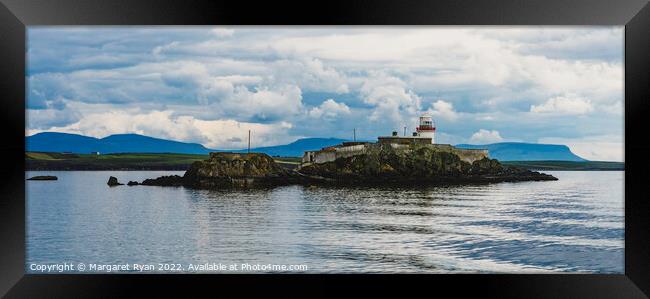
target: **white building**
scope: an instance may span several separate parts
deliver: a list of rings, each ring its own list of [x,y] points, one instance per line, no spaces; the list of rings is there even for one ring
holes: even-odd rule
[[[449,144],[435,144],[434,139],[436,128],[431,116],[424,115],[419,118],[419,124],[412,136],[398,136],[397,132],[393,131],[391,136],[378,136],[378,143],[362,142],[343,142],[342,144],[323,148],[319,150],[305,151],[302,160],[301,167],[313,164],[320,164],[334,161],[340,158],[345,158],[365,154],[370,149],[379,147],[388,144],[393,148],[399,150],[408,150],[415,145],[431,148],[437,151],[453,153],[458,156],[461,160],[471,164],[475,161],[488,157],[488,149],[465,149],[457,148]]]

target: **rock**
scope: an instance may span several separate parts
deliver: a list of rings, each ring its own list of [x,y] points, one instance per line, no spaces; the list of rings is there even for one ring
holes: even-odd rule
[[[28,180],[57,180],[59,179],[55,176],[36,176],[32,177],[27,179]]]
[[[294,170],[287,169],[280,166],[268,155],[260,153],[241,154],[237,153],[211,153],[208,160],[194,162],[182,177],[177,175],[144,180],[140,185],[161,186],[184,186],[189,188],[212,189],[270,187],[293,184],[301,184],[309,187],[321,185],[372,184],[397,184],[401,185],[416,184],[481,183],[513,181],[548,180],[558,180],[553,176],[518,168],[504,166],[496,160],[487,158],[475,161],[471,164],[460,159],[459,155],[446,151],[441,151],[430,147],[414,145],[405,149],[395,149],[389,145],[378,145],[368,148],[364,154],[338,159],[334,161],[320,164],[313,164]]]
[[[130,181],[126,184],[129,186],[133,186],[138,185],[140,184],[136,181]]]
[[[261,153],[237,153],[218,152],[211,153],[208,160],[194,162],[183,176],[183,184],[189,187],[209,189],[228,188],[269,187],[271,186],[284,185],[297,181],[298,177],[293,171],[284,168],[278,165],[269,155]]]
[[[301,174],[335,179],[338,183],[345,184],[374,183],[418,184],[435,183],[462,183],[543,180],[558,180],[554,177],[549,175],[518,168],[503,166],[498,160],[486,158],[475,161],[471,164],[461,160],[456,154],[429,147],[414,145],[407,148],[396,149],[388,145],[377,145],[367,149],[365,154],[344,158],[340,158],[334,161],[320,164],[311,164],[300,169]]]
[[[181,177],[177,175],[174,175],[170,176],[164,176],[154,179],[147,179],[143,181],[140,185],[157,186],[182,186],[183,184],[183,177]]]
[[[123,185],[123,184],[118,182],[117,178],[116,178],[112,176],[110,176],[108,182],[106,183],[110,186],[112,186]]]

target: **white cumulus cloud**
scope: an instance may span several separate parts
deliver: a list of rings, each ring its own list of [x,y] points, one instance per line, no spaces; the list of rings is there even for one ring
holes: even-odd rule
[[[141,118],[153,111],[173,111],[170,116],[176,130],[190,130],[185,133],[173,133],[179,136],[203,136],[192,132],[197,126],[181,126],[183,116],[191,116],[196,121],[232,120],[242,123],[276,124],[291,123],[294,138],[317,135],[339,137],[350,128],[356,128],[370,139],[395,129],[415,126],[419,115],[428,111],[435,119],[454,124],[443,126],[450,140],[466,141],[479,127],[507,131],[508,140],[534,141],[547,136],[580,136],[594,132],[601,134],[618,134],[623,121],[623,27],[501,27],[497,28],[417,27],[374,28],[368,27],[314,27],[302,28],[239,26],[208,27],[114,28],[37,27],[28,30],[27,117],[30,130],[56,129],[78,122],[88,114],[138,108],[134,115]],[[326,120],[316,132],[310,128],[310,114]],[[430,105],[427,100],[441,94],[445,98]],[[81,103],[104,109],[85,109]],[[278,145],[286,129],[279,129]],[[79,131],[95,132],[90,125]],[[212,138],[205,142],[222,142]],[[241,137],[229,136],[234,141]]]
[[[323,102],[320,106],[312,108],[308,113],[310,117],[317,118],[322,118],[327,120],[331,120],[335,118],[340,115],[347,115],[351,112],[349,107],[344,103],[338,103],[332,99],[328,99]]]
[[[211,33],[218,37],[229,37],[233,35],[234,33],[234,29],[228,28],[215,28],[211,30]]]
[[[586,114],[594,110],[591,101],[585,99],[580,97],[572,96],[559,96],[548,99],[545,103],[539,105],[531,105],[530,112],[537,113],[573,114],[574,115]]]
[[[435,118],[441,118],[445,120],[453,121],[458,118],[458,113],[455,111],[452,103],[441,100],[438,100],[432,104],[430,109],[427,112]]]
[[[387,75],[383,73],[375,73],[368,77],[364,82],[360,90],[360,93],[365,103],[374,107],[368,119],[375,121],[387,122],[399,126],[410,122],[417,115],[420,108],[421,99],[416,93],[409,89],[405,82],[396,77]]]
[[[256,147],[274,145],[293,141],[295,137],[289,136],[288,131],[292,127],[292,123],[284,122],[266,124],[242,122],[230,119],[206,120],[197,119],[191,116],[183,115],[175,115],[171,110],[143,112],[136,108],[134,109],[122,109],[103,112],[87,113],[79,121],[62,127],[53,127],[46,130],[28,130],[28,134],[32,135],[44,131],[59,132],[86,135],[101,138],[114,134],[134,133],[154,137],[179,141],[200,143],[209,148],[218,149],[234,149],[247,147],[248,129],[252,132],[252,146]]]
[[[494,143],[503,141],[503,138],[501,137],[499,132],[495,130],[490,130],[480,129],[480,130],[476,132],[471,136],[470,141],[471,143],[484,144]]]

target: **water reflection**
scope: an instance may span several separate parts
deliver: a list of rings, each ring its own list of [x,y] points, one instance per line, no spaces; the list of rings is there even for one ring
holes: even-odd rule
[[[109,263],[248,263],[307,264],[310,272],[326,273],[359,272],[381,273],[406,272],[520,272],[575,271],[623,273],[623,172],[554,172],[560,181],[511,183],[423,188],[313,188],[289,186],[263,190],[231,191],[192,190],[179,187],[123,186],[108,188],[105,182],[110,174],[125,182],[181,172],[98,172],[31,172],[27,175],[54,174],[60,178],[56,182],[27,181],[28,237],[28,262],[86,261]]]

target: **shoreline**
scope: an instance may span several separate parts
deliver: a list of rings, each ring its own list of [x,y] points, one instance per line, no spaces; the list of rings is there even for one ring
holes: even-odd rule
[[[122,169],[123,168],[108,169],[56,169],[52,168],[42,169],[31,169],[25,168],[25,171],[87,171],[187,171],[187,169],[176,169],[172,168],[154,169],[143,169],[128,168]],[[539,168],[523,168],[532,171],[552,171],[573,172],[582,171],[587,172],[596,171],[607,172],[620,171],[624,173],[625,169],[559,169],[545,168],[543,169]]]
[[[25,152],[25,171],[187,171],[193,162],[205,160],[209,155],[159,153],[161,154],[141,153],[109,154],[101,155],[47,153]],[[533,171],[625,171],[625,162],[585,161],[558,161],[544,160],[542,161],[499,161],[506,166],[514,166]],[[301,158],[297,157],[277,157],[272,157],[277,164],[287,169],[294,169],[300,164]]]

